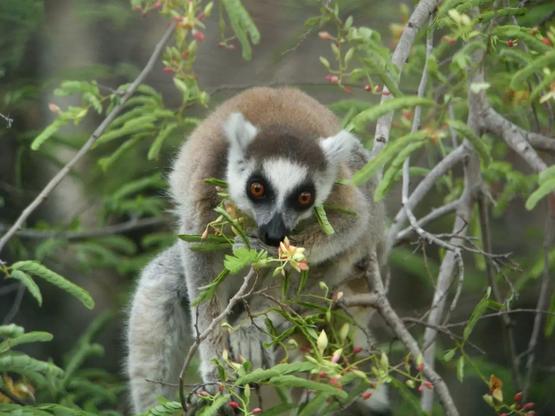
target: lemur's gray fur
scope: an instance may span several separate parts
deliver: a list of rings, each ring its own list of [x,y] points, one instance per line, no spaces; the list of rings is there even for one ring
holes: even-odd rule
[[[273,246],[287,234],[293,244],[305,247],[310,267],[310,277],[305,291],[322,294],[317,284],[323,280],[331,288],[343,292],[345,296],[370,290],[357,268],[362,262],[375,260],[368,253],[381,251],[384,208],[372,200],[373,183],[359,187],[335,183],[338,179],[347,178],[368,160],[368,153],[354,136],[341,130],[336,116],[318,102],[296,89],[253,88],[228,100],[199,125],[182,147],[170,176],[171,193],[176,205],[180,233],[200,235],[215,216],[213,209],[220,201],[213,187],[205,184],[204,179],[214,177],[227,179],[231,200],[256,222],[258,238]],[[218,288],[216,296],[188,312],[183,307],[185,299],[196,299],[199,289],[212,281],[222,268],[224,254],[193,252],[186,242],[180,241],[153,260],[143,271],[132,303],[128,331],[128,373],[134,410],[140,412],[155,404],[159,395],[175,399],[177,378],[185,354],[193,338],[189,315],[200,333],[219,315],[240,284],[242,276],[228,276]],[[211,359],[221,357],[224,348],[236,357],[247,357],[255,367],[273,365],[276,352],[264,347],[266,335],[254,324],[243,310],[228,319],[235,329],[232,333],[219,325],[200,346],[200,374],[205,383],[217,381],[217,374]],[[353,211],[354,215],[331,209],[326,212],[336,234],[326,236],[313,216],[311,206],[323,203]],[[366,415],[372,410],[382,411],[388,407],[385,390],[380,389],[364,405]],[[248,301],[250,311],[266,311],[270,301],[262,296],[252,296]],[[369,309],[352,307],[351,313],[362,328],[369,326]],[[262,182],[267,193],[260,201],[247,193],[252,181]],[[308,209],[296,206],[301,191],[313,197]],[[257,285],[262,287],[274,286],[271,276],[260,276]],[[277,316],[269,315],[275,326],[283,324]],[[363,343],[363,335],[360,330],[358,336]],[[279,298],[279,288],[274,293]]]

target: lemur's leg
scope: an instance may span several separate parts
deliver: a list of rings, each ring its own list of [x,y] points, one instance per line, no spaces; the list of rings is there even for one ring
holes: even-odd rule
[[[135,412],[141,412],[155,404],[159,395],[175,400],[179,374],[183,358],[191,342],[188,308],[186,301],[185,279],[180,257],[179,246],[175,244],[152,260],[142,272],[132,303],[127,332],[128,353],[127,370],[130,381],[132,403]]]

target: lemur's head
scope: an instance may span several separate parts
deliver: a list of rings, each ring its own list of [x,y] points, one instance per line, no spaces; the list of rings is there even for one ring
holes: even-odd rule
[[[340,164],[348,159],[356,138],[344,130],[334,136],[317,140],[312,138],[300,137],[298,133],[278,125],[259,130],[239,113],[231,113],[224,125],[224,132],[229,142],[227,173],[227,180],[232,201],[244,212],[252,217],[256,222],[260,239],[268,245],[278,246],[285,236],[293,230],[300,220],[310,217],[314,206],[321,204],[327,199],[336,180]]]

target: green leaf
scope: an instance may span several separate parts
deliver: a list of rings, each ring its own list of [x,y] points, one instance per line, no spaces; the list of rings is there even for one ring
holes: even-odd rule
[[[21,270],[25,272],[41,278],[67,292],[79,300],[83,305],[89,309],[94,308],[94,301],[88,292],[68,280],[60,275],[40,264],[34,261],[27,260],[14,263],[11,267],[12,270]]]
[[[227,395],[221,395],[214,400],[210,405],[202,409],[202,411],[197,415],[200,416],[214,416],[218,414],[218,410],[227,403],[230,399],[230,394],[225,394]]]
[[[232,29],[241,45],[242,51],[242,55],[245,60],[250,60],[252,57],[252,53],[251,44],[258,44],[260,40],[260,34],[251,17],[240,0],[222,0],[222,3],[227,14]]]
[[[485,295],[476,306],[473,311],[464,329],[463,334],[463,340],[466,341],[472,332],[476,324],[482,315],[485,313],[489,306],[489,299],[491,292],[491,288],[488,287]]]
[[[330,394],[331,395],[336,396],[342,399],[346,399],[348,397],[348,393],[333,386],[329,384],[321,383],[291,375],[284,375],[280,376],[277,376],[270,379],[269,383],[277,385],[284,385],[289,388],[293,388],[297,387]]]
[[[310,399],[306,405],[302,408],[298,414],[298,416],[311,416],[319,414],[319,412],[323,407],[326,403],[326,401],[330,395],[326,393],[319,393],[313,398]]]
[[[405,97],[399,97],[390,99],[361,112],[354,117],[352,119],[346,129],[350,131],[354,129],[360,129],[365,128],[367,124],[376,120],[383,115],[402,108],[411,107],[419,105],[425,106],[435,104],[432,100],[416,96],[407,96]]]
[[[146,416],[171,416],[182,413],[182,407],[180,402],[174,401],[167,401],[167,402],[157,405],[147,411]]]
[[[0,328],[0,337],[7,338],[11,338],[16,337],[24,333],[24,328],[20,326],[16,325],[12,323],[12,324],[5,325],[1,325]]]
[[[234,255],[226,255],[224,261],[224,266],[231,274],[235,274],[254,263],[258,258],[258,251],[244,247],[240,247],[232,251]]]
[[[63,126],[69,121],[59,116],[49,125],[35,138],[31,144],[31,150],[38,150],[43,143],[45,142]]]
[[[13,270],[10,275],[10,277],[20,281],[29,291],[29,292],[36,300],[40,307],[42,304],[42,296],[40,290],[38,286],[34,281],[31,276],[24,272],[20,270]]]
[[[327,235],[333,235],[335,232],[327,217],[324,207],[321,205],[319,205],[314,207],[314,212],[318,222],[323,232]]]
[[[551,297],[549,308],[548,307],[549,314],[547,317],[544,330],[544,333],[546,337],[550,337],[552,335],[555,328],[555,293],[553,293]]]
[[[462,355],[458,358],[457,363],[457,379],[462,383],[464,379],[464,370],[465,360],[463,355]]]
[[[528,198],[526,202],[525,206],[527,210],[532,210],[542,198],[555,191],[555,178],[544,180],[537,190],[532,193]]]
[[[408,134],[388,143],[379,153],[364,166],[353,175],[350,182],[355,185],[360,185],[368,181],[379,169],[396,156],[411,143],[424,140],[428,137],[428,133],[424,131],[418,131],[413,133]]]
[[[448,120],[447,123],[462,136],[466,137],[470,141],[474,148],[477,152],[485,165],[489,165],[491,162],[491,158],[489,150],[484,141],[479,137],[464,123],[458,120]]]
[[[46,362],[34,359],[24,354],[9,354],[0,356],[0,373],[12,372],[33,378],[34,374],[41,373],[51,374],[57,377],[62,376],[63,372],[60,368],[51,363]]]
[[[40,342],[48,342],[53,339],[53,335],[47,332],[39,331],[32,331],[34,332],[25,333],[13,338],[9,338],[0,343],[0,354],[4,353],[18,345],[29,343]]]
[[[160,150],[164,142],[173,132],[177,127],[177,123],[174,122],[167,124],[162,128],[152,144],[149,149],[147,156],[148,160],[158,160],[159,156]]]
[[[456,348],[451,348],[453,349],[450,349],[444,354],[443,359],[446,363],[447,362],[451,361],[454,357],[456,350]]]
[[[269,369],[264,369],[258,368],[250,373],[238,378],[235,384],[240,385],[258,383],[265,381],[277,376],[298,372],[304,372],[309,371],[315,368],[315,364],[310,362],[305,361],[303,362],[284,363],[276,365]]]
[[[540,72],[545,68],[552,68],[555,64],[555,50],[551,50],[551,51],[543,54],[538,57],[531,62],[525,67],[515,73],[512,78],[510,85],[513,90],[518,90],[521,84],[525,81],[532,75],[536,72]]]
[[[374,195],[374,201],[381,201],[389,190],[396,180],[404,162],[413,152],[417,150],[425,144],[425,141],[416,141],[418,142],[411,143],[403,149],[401,151],[393,160],[376,188]]]

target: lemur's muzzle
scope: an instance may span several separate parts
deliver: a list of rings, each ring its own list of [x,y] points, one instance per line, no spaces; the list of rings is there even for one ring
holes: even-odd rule
[[[285,225],[283,221],[282,217],[280,213],[276,213],[268,223],[264,224],[259,227],[259,235],[263,242],[268,245],[278,247],[280,242],[283,240],[289,231]]]

